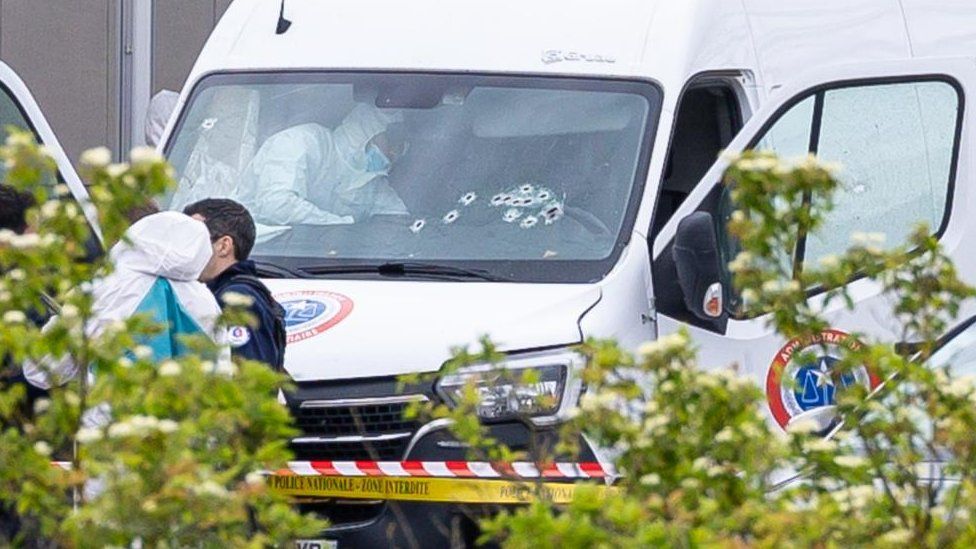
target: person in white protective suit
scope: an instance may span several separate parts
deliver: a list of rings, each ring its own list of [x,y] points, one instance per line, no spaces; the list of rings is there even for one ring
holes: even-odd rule
[[[164,133],[169,120],[177,105],[179,97],[177,92],[169,90],[162,90],[151,98],[147,111],[144,130],[145,136],[145,141],[148,146],[156,147],[160,141]]]
[[[241,178],[256,150],[259,104],[258,92],[237,86],[216,90],[196,128],[186,128],[187,132],[196,135],[193,146],[179,179],[179,183],[166,209],[181,211],[185,206],[203,199],[215,197],[234,198],[238,193]]]
[[[274,134],[261,147],[243,176],[239,198],[253,214],[257,223],[269,225],[326,225],[358,222],[375,215],[395,215],[408,213],[406,206],[389,184],[387,178],[391,165],[403,151],[403,147],[394,145],[386,132],[391,124],[401,122],[401,114],[387,114],[370,105],[358,104],[334,131],[315,123],[297,125]]]
[[[223,330],[216,324],[221,311],[213,295],[198,278],[212,255],[210,235],[204,223],[178,212],[161,212],[143,218],[128,229],[124,239],[111,248],[110,257],[115,271],[93,284],[93,315],[85,328],[88,335],[93,337],[101,334],[108,326],[138,314],[146,315],[165,329],[158,333],[144,337],[137,343],[151,348],[155,362],[178,357],[191,352],[184,344],[183,336],[202,334],[219,344],[216,364],[229,364],[230,356]],[[62,384],[78,375],[79,366],[68,357],[24,364],[24,376],[35,386],[46,389],[55,384]],[[60,320],[56,315],[44,326],[48,329]]]

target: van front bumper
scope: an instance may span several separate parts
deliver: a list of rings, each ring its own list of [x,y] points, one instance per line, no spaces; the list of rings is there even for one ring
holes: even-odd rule
[[[440,401],[429,386],[399,388],[395,379],[370,379],[357,381],[301,383],[287,395],[288,404],[303,434],[291,443],[297,459],[309,462],[465,462],[471,458],[470,449],[452,436],[447,419],[421,423],[403,418],[402,410],[413,400]],[[477,520],[498,512],[503,505],[409,501],[396,501],[379,497],[372,499],[346,499],[337,497],[329,499],[304,500],[299,502],[300,509],[328,520],[331,524],[321,537],[339,541],[339,547],[372,547],[379,546],[422,547],[473,546],[478,536]],[[553,456],[558,439],[557,427],[543,428],[516,422],[487,425],[488,435],[513,450],[525,453],[527,461],[538,462]],[[581,441],[579,454],[572,461],[596,462],[594,453],[587,443]]]

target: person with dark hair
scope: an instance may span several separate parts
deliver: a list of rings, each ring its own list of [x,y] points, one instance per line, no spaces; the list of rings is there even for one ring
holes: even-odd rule
[[[6,184],[0,184],[0,230],[8,230],[20,235],[31,230],[27,221],[27,211],[37,204],[34,195],[26,191],[20,191]],[[48,392],[37,388],[27,382],[21,370],[20,366],[13,363],[9,355],[4,353],[0,359],[0,389],[4,389],[10,386],[19,385],[25,387],[26,397],[20,411],[25,417],[30,417],[32,413],[34,402],[48,396]],[[50,315],[51,310],[28,310],[27,314],[31,322],[38,326],[42,325]]]
[[[26,218],[26,212],[37,204],[32,193],[24,191],[20,191],[6,184],[0,184],[0,229],[6,229],[18,234],[26,233],[29,227]]]
[[[283,369],[286,337],[283,309],[257,275],[255,264],[248,259],[256,238],[256,230],[254,220],[246,208],[233,200],[208,198],[184,207],[184,213],[205,223],[209,231],[213,247],[213,255],[200,277],[213,293],[222,307],[226,306],[229,294],[238,294],[250,298],[249,311],[257,322],[254,326],[235,326],[227,330],[233,356],[263,362],[279,370]]]

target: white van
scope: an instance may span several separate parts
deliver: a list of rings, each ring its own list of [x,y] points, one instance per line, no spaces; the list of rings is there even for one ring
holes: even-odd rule
[[[541,382],[528,388],[484,384],[482,417],[498,438],[518,449],[543,448],[582,391],[573,346],[588,338],[613,338],[629,347],[687,327],[709,368],[737,362],[743,373],[767,388],[770,421],[785,427],[794,416],[832,403],[837,386],[879,381],[866,370],[823,385],[809,382],[831,370],[829,353],[814,364],[796,364],[791,358],[818,341],[852,346],[851,331],[895,339],[887,304],[869,280],[851,280],[857,310],[826,310],[833,327],[814,341],[784,341],[759,318],[740,317],[724,264],[733,248],[723,228],[729,205],[718,183],[726,163],[713,164],[720,151],[766,148],[791,157],[811,152],[846,165],[837,208],[820,234],[810,236],[797,252],[806,263],[845,249],[852,231],[881,232],[895,246],[917,220],[930,223],[968,281],[976,281],[976,259],[964,241],[976,233],[976,193],[972,188],[974,116],[966,102],[976,89],[976,6],[969,0],[569,0],[440,2],[432,0],[236,0],[219,23],[192,71],[161,145],[179,175],[180,185],[166,206],[176,209],[204,197],[231,197],[251,208],[260,227],[254,257],[288,314],[289,343],[286,367],[299,388],[287,398],[303,434],[292,442],[299,460],[465,460],[465,448],[452,439],[441,420],[421,425],[399,414],[411,400],[450,402],[454,378],[398,391],[397,375],[440,370],[456,345],[471,346],[488,334],[507,355],[510,368],[537,368]],[[373,546],[456,529],[471,533],[462,509],[437,505],[339,501],[308,506],[333,520],[328,537],[353,546]],[[402,144],[391,167],[369,149],[378,133]],[[581,460],[604,460],[599,449],[587,446]],[[514,411],[535,414],[531,424],[511,420]],[[542,406],[538,395],[559,396],[557,407]],[[675,240],[693,244],[677,254]]]

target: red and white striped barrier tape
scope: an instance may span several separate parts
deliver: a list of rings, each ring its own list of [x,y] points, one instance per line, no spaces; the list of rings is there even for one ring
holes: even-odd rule
[[[279,475],[355,477],[370,476],[444,478],[465,478],[530,479],[534,478],[555,479],[601,479],[617,477],[614,467],[594,462],[569,463],[565,462],[553,463],[540,467],[530,462],[497,463],[474,461],[295,461],[288,463],[288,468],[275,471]]]
[[[536,464],[529,462],[497,463],[478,461],[293,461],[287,463],[287,468],[277,470],[271,474],[282,475],[348,477],[403,477],[428,478],[532,479],[613,479],[618,475],[613,467],[595,462],[563,462],[551,463],[540,468]],[[51,465],[66,470],[72,470],[72,462],[52,460]]]

